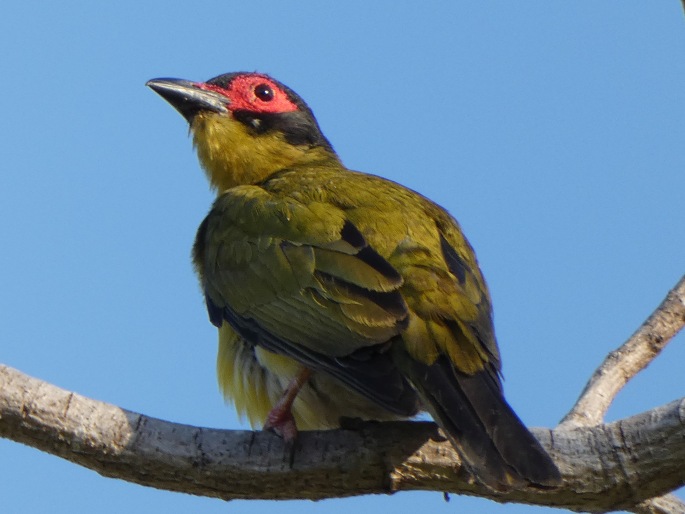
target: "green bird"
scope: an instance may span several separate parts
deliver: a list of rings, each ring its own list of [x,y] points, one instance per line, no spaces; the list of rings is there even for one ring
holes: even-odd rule
[[[293,90],[265,74],[240,72],[224,74],[203,83],[169,78],[150,80],[147,84],[187,119],[198,156],[217,198],[197,233],[192,258],[203,290],[210,320],[219,329],[218,376],[223,393],[252,424],[275,430],[287,440],[295,439],[298,429],[327,429],[339,427],[341,418],[387,420],[411,418],[421,411],[428,411],[450,439],[468,469],[481,483],[497,491],[523,487],[555,487],[561,480],[555,464],[505,401],[500,378],[501,363],[493,328],[491,300],[473,250],[455,219],[439,206],[418,193],[389,180],[345,168],[321,130],[310,108]]]

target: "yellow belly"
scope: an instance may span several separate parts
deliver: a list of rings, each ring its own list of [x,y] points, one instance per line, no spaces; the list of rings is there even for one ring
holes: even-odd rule
[[[219,345],[217,361],[217,372],[219,385],[226,401],[234,404],[239,415],[247,417],[252,427],[261,427],[271,409],[281,396],[290,381],[303,367],[297,361],[248,344],[225,322],[219,330]],[[313,372],[310,379],[297,396],[292,410],[298,429],[304,430],[330,429],[339,427],[339,421],[341,417],[383,421],[401,418],[347,387],[339,381],[322,372]]]

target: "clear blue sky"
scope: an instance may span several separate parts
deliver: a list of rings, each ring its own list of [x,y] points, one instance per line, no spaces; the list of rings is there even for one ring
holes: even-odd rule
[[[203,80],[227,71],[254,70],[270,73],[299,92],[313,108],[323,129],[349,167],[378,174],[406,184],[442,204],[460,220],[479,257],[494,298],[496,328],[504,360],[505,388],[509,400],[528,425],[553,426],[568,411],[594,368],[641,323],[685,271],[685,156],[685,18],[679,1],[530,2],[314,2],[173,2],[11,2],[0,16],[1,77],[0,266],[0,361],[67,389],[156,417],[196,425],[227,428],[245,427],[219,396],[214,373],[215,331],[209,323],[188,257],[195,231],[213,199],[192,150],[184,120],[143,84],[150,78],[164,76]],[[3,513],[74,512],[333,513],[343,509],[364,512],[391,507],[395,513],[536,512],[544,509],[456,497],[444,504],[441,493],[413,493],[317,502],[226,502],[159,491],[105,478],[67,462],[0,439],[0,495]],[[609,414],[614,420],[684,396],[685,337],[681,336],[653,364],[621,393]]]

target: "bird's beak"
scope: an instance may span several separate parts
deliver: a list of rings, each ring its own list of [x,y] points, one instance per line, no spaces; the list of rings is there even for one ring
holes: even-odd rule
[[[191,124],[193,119],[199,112],[208,111],[223,114],[228,112],[229,99],[225,96],[219,93],[201,88],[201,84],[181,79],[167,78],[160,78],[150,80],[145,84],[157,93],[168,102]]]

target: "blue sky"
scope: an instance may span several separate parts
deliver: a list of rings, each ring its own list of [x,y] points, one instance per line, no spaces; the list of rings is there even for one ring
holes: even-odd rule
[[[270,73],[300,93],[314,110],[324,131],[348,166],[396,180],[434,199],[457,217],[475,248],[493,295],[496,328],[504,362],[505,390],[511,403],[528,425],[553,426],[569,410],[593,369],[641,323],[685,271],[683,196],[685,189],[685,18],[678,0],[582,2],[290,2],[166,2],[12,2],[0,17],[1,122],[0,226],[0,361],[67,389],[157,417],[189,424],[225,428],[245,427],[219,396],[214,373],[215,331],[209,323],[188,257],[195,230],[213,200],[192,150],[184,120],[143,84],[162,75],[202,81],[227,71],[254,70]],[[397,514],[429,509],[433,514],[472,511],[533,513],[544,509],[458,497],[445,504],[440,493],[413,493],[317,502],[226,502],[154,490],[105,478],[67,462],[0,439],[0,492],[4,512],[83,512],[326,513],[348,508],[362,512],[391,507]],[[683,335],[619,395],[608,416],[616,420],[685,395]]]

